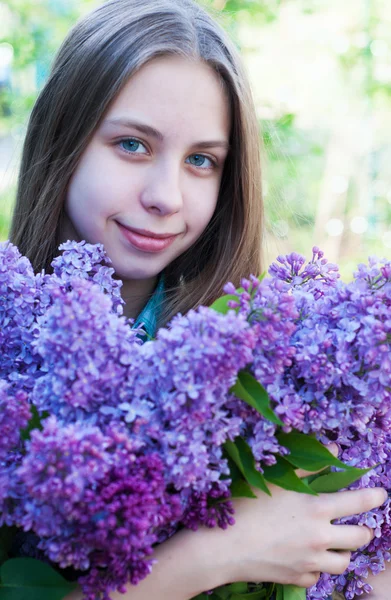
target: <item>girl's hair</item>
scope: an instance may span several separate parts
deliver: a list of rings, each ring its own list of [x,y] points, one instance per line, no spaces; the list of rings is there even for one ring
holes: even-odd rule
[[[58,53],[49,78],[38,98],[31,115],[24,146],[15,208],[11,228],[10,239],[31,262],[35,270],[48,269],[57,252],[67,187],[82,154],[111,103],[132,75],[148,62],[158,56],[177,55],[205,63],[211,67],[223,83],[231,106],[231,148],[225,165],[215,214],[201,238],[165,269],[167,300],[161,322],[166,322],[174,313],[186,311],[201,304],[210,304],[222,291],[223,284],[230,280],[237,286],[242,278],[261,270],[262,203],[258,122],[248,81],[235,47],[218,23],[202,8],[192,0],[109,0],[80,21],[69,33]]]

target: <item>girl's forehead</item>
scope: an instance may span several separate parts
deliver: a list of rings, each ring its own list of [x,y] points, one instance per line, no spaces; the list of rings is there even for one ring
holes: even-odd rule
[[[152,121],[151,125],[155,125],[157,129],[175,124],[177,128],[182,127],[200,128],[212,135],[229,136],[230,108],[227,94],[218,75],[205,63],[176,56],[166,56],[153,59],[145,65],[129,79],[112,103],[105,117],[105,123],[120,124],[135,117],[139,120]]]

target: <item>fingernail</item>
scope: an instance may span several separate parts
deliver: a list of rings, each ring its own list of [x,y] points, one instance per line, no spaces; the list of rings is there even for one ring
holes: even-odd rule
[[[336,457],[338,457],[339,449],[337,444],[336,443],[332,443],[327,446],[328,451]]]

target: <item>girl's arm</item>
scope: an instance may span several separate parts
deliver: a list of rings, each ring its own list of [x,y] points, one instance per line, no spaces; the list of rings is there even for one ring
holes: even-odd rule
[[[217,555],[209,534],[211,530],[203,528],[196,532],[185,530],[181,531],[168,540],[157,547],[153,556],[159,561],[153,565],[152,572],[145,579],[135,586],[128,584],[126,593],[111,592],[110,597],[114,600],[187,600],[206,590],[222,585],[224,578],[221,574],[224,570],[223,559]],[[65,600],[81,600],[83,596],[79,588],[76,591],[67,596]]]
[[[293,492],[271,485],[272,498],[258,490],[253,490],[257,499],[242,498],[235,501],[235,525],[225,530],[200,528],[197,532],[182,531],[174,535],[171,539],[157,547],[154,556],[158,561],[154,566],[151,574],[137,586],[128,585],[126,594],[112,593],[113,600],[149,600],[154,597],[163,600],[189,600],[201,592],[233,581],[269,581],[294,584],[303,587],[310,587],[316,582],[321,571],[336,574],[342,573],[348,566],[351,554],[347,549],[356,549],[369,542],[373,534],[368,528],[351,525],[332,525],[332,521],[340,517],[365,512],[381,505],[387,496],[383,489],[375,488],[312,496]],[[67,596],[66,600],[81,600],[82,595],[79,590]]]

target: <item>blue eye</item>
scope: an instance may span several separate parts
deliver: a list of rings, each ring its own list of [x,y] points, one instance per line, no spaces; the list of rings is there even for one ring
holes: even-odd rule
[[[208,169],[217,165],[209,158],[201,154],[193,154],[186,160],[189,160],[190,164],[191,164],[197,167],[201,167],[205,169]],[[205,166],[205,161],[209,161],[209,165]]]
[[[141,146],[145,151],[145,146],[139,141],[137,139],[131,138],[127,138],[129,139],[124,139],[119,142],[121,146],[126,152],[133,153],[145,154],[147,152],[137,152]]]

